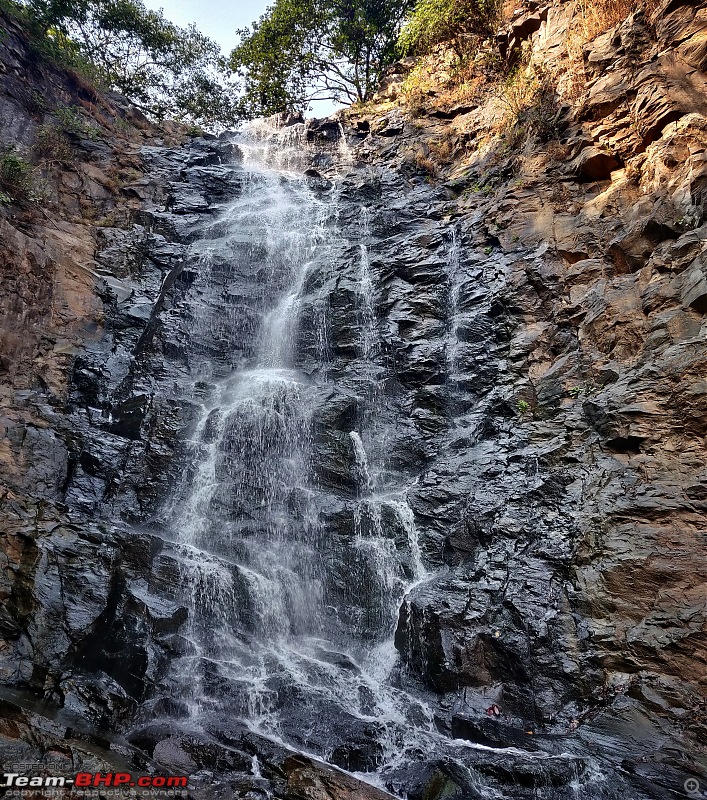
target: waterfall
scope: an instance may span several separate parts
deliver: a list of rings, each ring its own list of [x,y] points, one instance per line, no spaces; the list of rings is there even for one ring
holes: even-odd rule
[[[366,363],[370,363],[375,354],[378,343],[377,338],[376,322],[374,300],[374,288],[371,276],[367,238],[370,236],[370,225],[368,209],[364,205],[361,209],[361,241],[359,245],[360,251],[360,301],[359,301],[361,320],[361,359]]]
[[[190,288],[184,402],[192,411],[192,426],[184,445],[184,472],[163,507],[162,524],[169,531],[175,596],[188,610],[163,687],[188,728],[218,738],[250,732],[322,759],[404,795],[409,765],[434,757],[455,763],[475,786],[465,755],[485,746],[450,738],[439,730],[426,692],[401,663],[394,644],[400,614],[417,621],[414,599],[435,576],[429,573],[414,508],[416,478],[392,465],[388,445],[392,398],[378,380],[392,368],[381,346],[374,298],[380,278],[369,255],[375,245],[366,210],[346,198],[346,175],[309,179],[302,173],[308,146],[302,125],[278,132],[260,123],[238,138],[244,163],[233,166],[240,192],[191,247],[197,276]],[[451,238],[450,267],[454,274],[456,239]],[[249,771],[257,777],[261,764],[255,757]],[[454,374],[454,349],[449,347],[450,374]],[[459,277],[450,273],[452,293]]]
[[[260,123],[238,139],[243,158],[240,195],[194,246],[200,273],[194,287],[190,395],[196,418],[187,447],[188,468],[165,507],[165,524],[172,528],[182,599],[190,611],[183,654],[177,658],[170,678],[174,696],[183,702],[193,726],[208,726],[210,719],[226,710],[248,727],[352,768],[381,768],[399,758],[406,741],[413,747],[421,729],[432,731],[432,716],[423,702],[398,690],[390,681],[397,657],[392,643],[399,607],[407,590],[425,575],[414,517],[405,497],[406,487],[379,484],[380,463],[372,464],[366,451],[366,431],[348,431],[350,470],[356,490],[344,507],[351,516],[351,535],[339,537],[326,527],[332,495],[321,483],[314,465],[313,413],[333,384],[329,375],[326,291],[322,284],[336,276],[338,254],[353,246],[340,226],[337,181],[318,191],[297,170],[306,146],[300,124],[278,133]],[[376,326],[365,222],[359,262],[357,333],[362,360],[372,365],[376,357]],[[354,730],[365,725],[369,752],[361,761],[333,754],[337,736],[316,734],[323,715],[338,715]],[[224,308],[224,295],[243,301]],[[364,426],[371,421],[371,407],[361,414]]]
[[[449,287],[449,313],[450,327],[447,348],[447,363],[448,375],[453,385],[459,382],[459,346],[458,329],[460,320],[459,309],[460,271],[460,248],[459,235],[456,228],[452,226],[449,232],[449,240],[447,244],[447,272]]]

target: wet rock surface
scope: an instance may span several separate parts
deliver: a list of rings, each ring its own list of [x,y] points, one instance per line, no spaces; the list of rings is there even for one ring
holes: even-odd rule
[[[410,170],[404,149],[419,134],[396,113],[384,120],[318,121],[299,131],[310,187],[320,202],[337,204],[341,236],[327,258],[313,264],[301,289],[294,362],[312,381],[312,470],[327,501],[320,520],[335,561],[323,589],[330,607],[344,609],[335,624],[380,632],[380,609],[359,591],[371,576],[355,563],[353,542],[364,526],[380,525],[398,553],[402,582],[416,574],[407,528],[395,506],[383,503],[380,520],[359,513],[362,482],[353,430],[383,483],[404,487],[428,577],[407,592],[393,625],[399,660],[388,680],[431,709],[440,752],[409,751],[380,777],[385,792],[298,753],[297,748],[371,779],[384,760],[382,727],[364,713],[373,702],[362,689],[358,708],[342,708],[270,678],[288,749],[218,714],[198,731],[173,686],[170,667],[192,651],[177,547],[162,508],[174,485],[194,480],[192,437],[202,400],[256,350],[264,293],[283,290],[264,283],[259,247],[230,235],[228,208],[243,195],[247,174],[232,138],[194,140],[179,147],[149,143],[132,149],[141,173],[121,189],[134,214],[128,225],[76,232],[42,247],[43,230],[1,220],[8,253],[22,254],[26,270],[5,255],[2,274],[13,288],[3,306],[3,439],[0,451],[3,559],[0,676],[7,691],[0,749],[20,761],[56,757],[91,771],[114,769],[191,775],[191,796],[327,800],[405,796],[409,798],[665,798],[683,796],[685,779],[704,776],[705,710],[705,366],[706,256],[704,66],[697,6],[670,4],[650,27],[639,13],[589,46],[587,104],[567,128],[568,158],[528,157],[515,181],[497,182],[491,193],[468,190],[492,168],[480,162],[457,180],[434,184]],[[205,693],[244,717],[248,693],[213,665],[204,677]],[[263,527],[259,509],[238,507],[238,493],[223,491],[218,518]],[[507,40],[511,50],[555,19],[553,10],[516,20]],[[317,660],[353,677],[361,667],[351,654],[322,649]],[[11,131],[30,140],[36,121],[13,99]],[[205,357],[213,366],[193,395],[191,365]],[[368,252],[369,305],[362,305],[361,246]],[[226,553],[232,530],[225,524],[213,542],[216,554]],[[232,264],[247,249],[250,269],[234,279]],[[47,317],[18,327],[22,309]],[[207,257],[213,271],[208,293],[201,279]],[[223,325],[199,326],[206,313],[224,318]],[[242,597],[243,624],[254,613]],[[294,517],[306,498],[290,498]]]

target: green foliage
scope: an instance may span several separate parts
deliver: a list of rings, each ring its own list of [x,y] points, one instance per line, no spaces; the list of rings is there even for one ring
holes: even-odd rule
[[[160,119],[167,117],[206,125],[235,123],[238,119],[235,86],[228,65],[217,44],[202,34],[193,25],[182,29],[165,18],[162,12],[147,9],[142,0],[20,0],[19,13],[35,36],[34,48],[64,65],[76,68],[91,81],[121,93],[151,116]]]
[[[5,149],[0,156],[0,181],[4,187],[8,190],[18,189],[27,183],[32,171],[32,165],[19,155],[12,149]]]
[[[94,65],[101,80],[159,119],[167,117],[209,125],[215,123],[232,124],[237,118],[233,96],[235,91],[226,62],[217,44],[202,34],[193,26],[179,28],[168,21],[160,11],[148,10],[140,0],[91,0],[85,19],[68,27],[73,41],[78,43],[81,54]]]
[[[586,385],[579,385],[571,387],[568,391],[568,393],[572,398],[577,399],[583,395],[588,396],[592,394],[596,391],[596,387],[592,385],[588,384]]]
[[[27,0],[26,5],[30,15],[37,26],[46,33],[53,29],[67,35],[69,22],[84,23],[88,14],[89,0]]]
[[[521,66],[508,76],[501,93],[501,100],[508,110],[510,117],[506,134],[511,149],[519,149],[528,141],[532,139],[547,142],[557,137],[560,131],[560,122],[561,111],[555,87],[548,73],[538,66],[531,67]]]
[[[64,132],[80,138],[96,139],[99,132],[99,129],[87,122],[76,106],[65,106],[58,108],[53,112],[59,123],[59,128]]]
[[[277,0],[253,26],[239,31],[241,42],[231,53],[231,67],[244,77],[245,87],[242,108],[244,115],[250,117],[288,111],[305,110],[312,99],[328,99],[336,101],[367,102],[374,93],[383,71],[397,56],[396,42],[405,16],[413,0],[336,0],[327,4],[314,0]]]
[[[231,53],[231,67],[240,72],[245,81],[244,115],[250,117],[275,113],[303,107],[309,86],[309,75],[314,72],[317,63],[316,44],[312,42],[310,31],[318,29],[323,23],[314,3],[307,0],[280,0],[253,24],[252,30],[244,29],[237,31],[242,41]]]
[[[60,127],[52,123],[48,123],[39,127],[36,134],[33,149],[36,154],[41,158],[57,161],[67,161],[71,158],[72,154],[70,142]]]
[[[3,204],[13,200],[19,202],[36,199],[34,195],[33,166],[11,147],[0,151],[0,191],[4,195]]]
[[[463,59],[471,50],[476,49],[479,39],[490,38],[493,34],[499,17],[501,6],[500,0],[418,0],[413,11],[400,34],[399,45],[403,52],[413,54],[426,54],[437,44],[447,44],[453,48],[459,58]]]
[[[520,398],[517,402],[517,408],[518,412],[522,415],[527,413],[530,409],[530,404],[526,401]]]

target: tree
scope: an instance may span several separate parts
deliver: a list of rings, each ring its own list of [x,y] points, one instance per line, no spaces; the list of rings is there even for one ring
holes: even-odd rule
[[[159,119],[169,117],[205,125],[232,124],[239,119],[236,87],[226,58],[221,54],[219,46],[192,26],[181,28],[168,21],[161,11],[148,10],[141,0],[28,0],[28,9],[42,30],[72,58],[91,64],[92,77],[110,88],[120,92],[150,115]]]
[[[97,69],[98,73],[106,83],[158,118],[169,116],[207,124],[232,122],[236,107],[231,99],[235,92],[234,87],[228,85],[226,60],[221,54],[219,46],[192,26],[180,28],[168,21],[161,11],[149,11],[140,0],[93,0],[85,16],[71,21],[68,33],[79,46],[81,52]]]
[[[267,115],[284,111],[304,111],[312,99],[327,99],[335,101],[364,102],[372,97],[383,71],[397,56],[397,39],[406,14],[411,7],[411,0],[310,0],[277,0],[253,26],[239,31],[241,42],[231,53],[231,67],[239,72],[244,80],[243,112],[245,116]]]
[[[68,33],[65,24],[69,21],[85,19],[87,14],[90,0],[27,0],[24,4],[28,10],[32,19],[45,35],[51,28],[64,34]]]

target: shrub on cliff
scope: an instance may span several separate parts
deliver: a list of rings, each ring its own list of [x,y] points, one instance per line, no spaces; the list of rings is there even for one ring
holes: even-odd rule
[[[0,204],[9,204],[13,202],[22,203],[41,199],[42,192],[35,182],[33,173],[34,169],[31,163],[24,158],[11,146],[0,150]]]
[[[474,49],[479,39],[490,38],[495,32],[501,9],[501,0],[417,0],[413,11],[400,33],[399,46],[403,52],[411,54],[426,54],[436,45],[443,44],[450,46],[461,59]]]
[[[520,150],[530,141],[548,142],[558,137],[561,129],[560,120],[562,112],[553,76],[538,65],[530,67],[521,66],[509,75],[501,89],[499,98],[507,110],[501,125],[506,140],[511,149]]]
[[[231,67],[241,73],[246,86],[241,108],[246,116],[267,115],[284,111],[305,110],[310,101],[315,99],[360,102],[369,100],[377,88],[382,72],[397,56],[396,43],[402,23],[412,4],[411,0],[335,0],[329,4],[318,0],[277,0],[251,28],[238,31],[242,41],[231,53]]]

